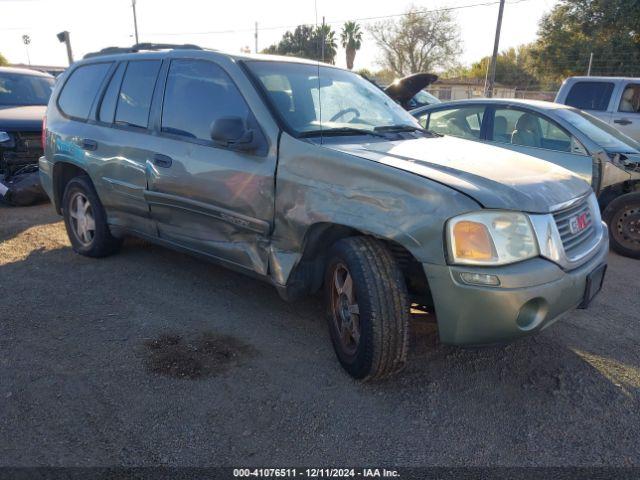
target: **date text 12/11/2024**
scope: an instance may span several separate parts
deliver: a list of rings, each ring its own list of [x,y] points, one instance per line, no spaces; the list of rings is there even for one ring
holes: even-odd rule
[[[297,477],[306,478],[354,478],[358,477],[369,478],[395,478],[399,477],[398,471],[390,469],[368,468],[355,469],[353,468],[307,468],[303,469],[287,468],[257,468],[251,469],[247,468],[233,469],[233,476],[237,478],[247,477],[262,478],[293,478]]]

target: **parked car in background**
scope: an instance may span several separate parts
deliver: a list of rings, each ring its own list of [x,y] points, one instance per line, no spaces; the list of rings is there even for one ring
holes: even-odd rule
[[[490,144],[526,154],[558,164],[572,171],[591,184],[598,197],[603,216],[609,225],[612,246],[618,253],[640,259],[640,144],[602,121],[583,111],[557,103],[529,100],[503,99],[479,99],[443,103],[411,111],[424,128],[436,133],[455,136]]]
[[[0,67],[0,173],[12,173],[25,165],[38,163],[38,159],[42,154],[42,124],[46,109],[54,84],[54,77],[48,74],[31,70],[6,67]]]
[[[417,108],[424,106],[437,104],[442,103],[437,97],[430,93],[425,90],[421,90],[413,96],[407,103],[407,109],[409,110]]]
[[[9,203],[20,205],[30,204],[47,198],[40,187],[36,171],[39,157],[43,154],[42,141],[42,123],[48,101],[54,85],[54,77],[48,74],[32,70],[6,67],[0,67],[0,198]]]
[[[440,103],[439,99],[424,89],[438,79],[438,76],[430,73],[417,73],[396,80],[389,85],[383,85],[373,79],[366,76],[362,75],[365,79],[371,82],[386,93],[406,110],[409,110],[430,104]]]
[[[556,96],[555,102],[565,104],[588,112],[616,128],[640,143],[640,78],[616,77],[589,77],[570,77],[565,80]]]
[[[542,330],[574,307],[585,308],[600,289],[606,269],[609,239],[590,185],[563,168],[506,150],[430,133],[380,89],[353,72],[307,60],[267,55],[234,55],[191,47],[140,46],[98,53],[71,66],[58,83],[47,110],[45,154],[40,160],[40,178],[58,213],[62,213],[73,250],[92,258],[114,253],[127,234],[200,255],[273,284],[286,300],[324,289],[329,330],[339,362],[354,378],[383,378],[401,369],[407,357],[411,305],[436,312],[440,339],[449,344],[486,344],[506,341]]]

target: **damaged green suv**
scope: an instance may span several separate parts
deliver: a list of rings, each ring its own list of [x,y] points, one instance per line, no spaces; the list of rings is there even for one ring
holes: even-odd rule
[[[556,165],[491,146],[430,134],[380,89],[352,72],[304,60],[266,56],[229,55],[192,46],[138,45],[130,49],[107,49],[74,64],[57,84],[47,110],[45,154],[40,160],[41,180],[57,211],[63,215],[73,250],[94,258],[115,252],[127,234],[200,255],[272,283],[286,300],[324,290],[331,338],[340,363],[356,379],[379,378],[397,371],[406,363],[411,308],[425,309],[435,315],[443,344],[491,344],[510,340],[541,330],[572,309],[586,306],[601,287],[606,267],[608,235],[589,184]]]

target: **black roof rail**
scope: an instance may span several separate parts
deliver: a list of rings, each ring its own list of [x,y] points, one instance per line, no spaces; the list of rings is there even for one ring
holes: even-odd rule
[[[97,52],[88,53],[83,57],[84,59],[89,58],[106,55],[126,53],[135,53],[141,51],[152,51],[157,50],[178,49],[203,50],[203,48],[199,46],[191,44],[174,44],[152,43],[139,43],[129,47],[106,47]]]

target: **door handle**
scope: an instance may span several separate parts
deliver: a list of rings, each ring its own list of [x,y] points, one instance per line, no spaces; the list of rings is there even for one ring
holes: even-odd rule
[[[98,143],[94,140],[90,139],[83,139],[82,142],[82,148],[85,150],[91,151],[95,151],[98,147]]]
[[[628,125],[632,123],[633,122],[627,119],[617,119],[613,121],[614,123],[624,125]]]
[[[168,156],[160,154],[154,154],[153,160],[154,164],[158,166],[163,168],[167,168],[171,167],[172,163],[172,158]]]

